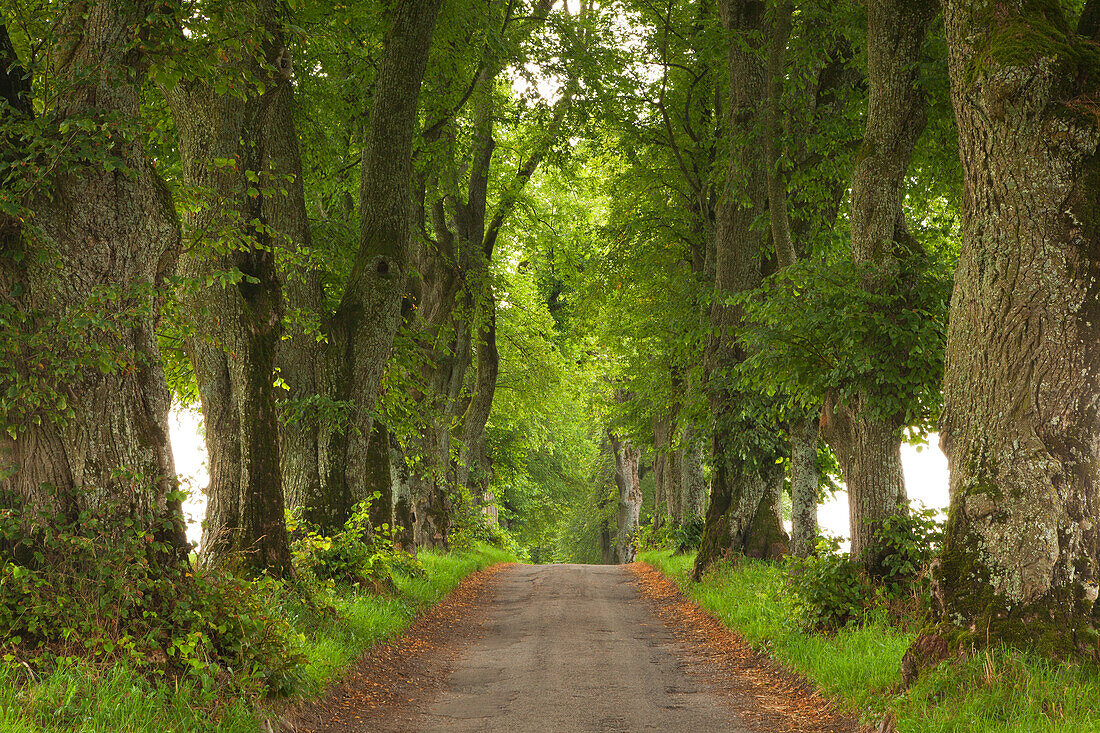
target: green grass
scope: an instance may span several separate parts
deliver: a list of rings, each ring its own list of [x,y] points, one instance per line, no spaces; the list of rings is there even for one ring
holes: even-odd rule
[[[0,665],[0,733],[189,733],[194,732],[257,733],[262,713],[250,701],[212,689],[205,690],[186,679],[170,685],[153,684],[121,665],[104,669],[80,661],[59,668],[47,678],[26,684],[26,675],[19,668]],[[337,610],[336,616],[311,610],[287,598],[270,598],[273,610],[287,617],[297,637],[294,647],[305,658],[293,695],[298,698],[320,695],[370,646],[403,630],[419,611],[445,597],[466,575],[495,563],[515,560],[508,553],[481,545],[469,552],[443,555],[423,552],[418,556],[425,572],[421,578],[396,573],[397,596],[385,597],[349,589],[333,589],[328,600]]]
[[[916,634],[889,624],[886,613],[873,613],[863,624],[850,626],[828,636],[805,632],[786,591],[783,566],[751,561],[735,565],[722,565],[698,583],[690,579],[694,556],[674,555],[669,551],[646,551],[638,556],[674,579],[689,596],[726,625],[739,631],[756,647],[814,681],[831,698],[859,714],[864,723],[878,723],[888,710],[894,713],[902,733],[1059,733],[1100,731],[1100,670],[1090,665],[1053,664],[1009,648],[992,648],[940,666],[904,693],[897,692],[901,658]]]

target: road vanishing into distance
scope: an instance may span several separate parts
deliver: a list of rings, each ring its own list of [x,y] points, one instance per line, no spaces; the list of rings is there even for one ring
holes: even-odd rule
[[[749,730],[731,709],[683,670],[672,633],[637,592],[633,574],[621,566],[577,565],[518,566],[501,574],[478,638],[463,650],[441,692],[412,722],[416,731],[488,732],[541,731],[726,731],[737,733]]]
[[[446,599],[426,613],[405,635],[363,658],[356,672],[314,709],[299,730],[326,733],[372,731],[384,733],[573,733],[650,731],[748,733],[846,733],[855,729],[855,722],[835,712],[809,684],[752,650],[745,641],[682,596],[674,584],[648,565],[511,565],[491,568],[467,579]]]

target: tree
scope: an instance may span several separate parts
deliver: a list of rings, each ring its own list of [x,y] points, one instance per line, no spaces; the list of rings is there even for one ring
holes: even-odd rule
[[[729,106],[727,114],[729,157],[725,176],[726,186],[717,207],[715,292],[711,314],[712,335],[707,347],[707,392],[714,424],[712,457],[714,462],[710,501],[695,570],[697,575],[713,562],[733,552],[772,559],[786,552],[788,542],[779,517],[779,494],[783,474],[776,474],[777,435],[760,415],[766,408],[737,385],[737,368],[747,355],[737,336],[744,317],[743,308],[730,298],[760,285],[763,236],[755,221],[765,209],[767,196],[765,164],[760,145],[760,127],[755,113],[765,100],[765,66],[760,54],[765,25],[765,3],[756,1],[724,0],[720,5],[723,24],[729,34]]]
[[[1062,2],[996,2],[985,6],[948,0],[944,5],[952,89],[964,176],[963,248],[956,276],[947,341],[942,444],[950,462],[952,498],[945,543],[936,580],[944,632],[953,640],[1010,642],[1066,657],[1097,654],[1096,604],[1098,578],[1096,481],[1099,344],[1096,337],[1098,256],[1097,144],[1100,139],[1094,105],[1100,79],[1096,71],[1097,3],[1088,2],[1076,28]]]
[[[639,525],[639,515],[642,499],[639,481],[639,465],[640,452],[629,440],[625,440],[613,434],[609,434],[609,441],[614,457],[614,481],[617,492],[618,504],[618,513],[615,538],[611,548],[611,561],[616,564],[626,564],[634,561],[636,553],[636,542]]]
[[[926,120],[923,95],[918,86],[920,54],[934,9],[929,3],[906,0],[876,0],[868,4],[867,73],[869,91],[867,121],[863,145],[853,173],[850,204],[852,260],[861,267],[860,286],[869,293],[880,293],[899,275],[900,261],[920,251],[920,243],[909,233],[902,207],[909,162]],[[870,569],[877,568],[881,552],[875,549],[875,534],[882,521],[905,507],[905,487],[901,469],[900,446],[905,420],[904,412],[884,410],[874,402],[882,400],[874,388],[860,390],[845,401],[829,400],[823,420],[824,434],[838,458],[849,493],[851,553]]]
[[[225,33],[225,23],[240,24],[241,33],[218,51],[224,61],[211,68],[201,62],[183,75],[177,59],[164,90],[177,127],[184,184],[197,193],[199,204],[187,208],[183,217],[188,246],[181,262],[181,273],[189,280],[182,300],[194,332],[186,343],[203,409],[210,478],[202,551],[209,561],[229,560],[279,576],[290,572],[290,554],[286,531],[275,386],[276,357],[282,335],[283,293],[276,268],[275,223],[268,218],[286,182],[271,177],[281,150],[276,143],[289,116],[292,64],[279,24],[277,3],[265,1],[234,4],[231,14],[214,4],[205,10],[222,21],[216,29],[190,27],[176,38],[178,46],[199,46],[183,52],[185,59],[207,54]]]
[[[167,276],[173,274],[180,249],[180,227],[167,190],[144,146],[139,121],[142,84],[147,66],[141,44],[163,18],[154,3],[107,0],[93,4],[70,3],[57,21],[57,43],[51,54],[51,93],[37,118],[32,120],[31,88],[17,64],[6,29],[0,28],[0,89],[5,90],[4,130],[0,130],[0,164],[7,168],[0,204],[0,324],[5,353],[0,360],[0,389],[9,396],[0,412],[0,493],[27,509],[75,521],[83,511],[119,502],[158,542],[155,562],[173,562],[187,554],[180,500],[167,430],[169,398],[155,336]],[[37,144],[18,149],[10,125],[23,125]]]

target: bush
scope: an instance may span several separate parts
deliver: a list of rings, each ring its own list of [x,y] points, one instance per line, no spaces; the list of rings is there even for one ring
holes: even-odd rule
[[[907,510],[883,521],[875,536],[882,549],[871,578],[845,553],[838,553],[839,542],[835,537],[819,541],[817,557],[790,561],[790,585],[796,600],[796,605],[807,626],[816,630],[831,630],[859,620],[870,607],[878,605],[897,620],[915,620],[929,608],[931,585],[930,566],[942,543],[943,523],[937,520],[935,510],[922,508],[918,510]]]
[[[508,531],[495,522],[490,522],[478,503],[464,490],[456,512],[448,539],[449,547],[458,552],[466,552],[474,549],[479,542],[502,550],[518,558],[527,559],[527,552]]]
[[[926,606],[930,593],[930,565],[942,545],[944,528],[942,522],[936,519],[937,511],[923,507],[919,510],[909,510],[886,519],[876,534],[877,541],[885,548],[877,570],[884,589],[889,596],[896,598],[910,597],[924,601]]]
[[[639,534],[638,547],[639,551],[666,549],[671,549],[680,554],[697,550],[701,540],[704,522],[702,518],[691,519],[681,525],[668,521],[655,528],[652,517],[648,523],[641,525]]]
[[[300,659],[288,647],[289,625],[266,612],[262,583],[251,584],[217,569],[197,569],[147,528],[172,529],[173,518],[139,517],[119,504],[81,512],[74,520],[61,516],[32,516],[8,502],[0,510],[0,659],[41,673],[81,657],[105,664],[123,661],[149,677],[191,675],[205,687],[233,684],[256,692],[264,685],[277,692],[290,688]]]
[[[306,584],[313,581],[347,584],[364,584],[377,591],[392,591],[392,573],[397,569],[409,575],[417,575],[422,573],[419,563],[413,556],[394,547],[391,527],[385,524],[377,528],[372,527],[369,517],[370,499],[357,504],[342,530],[329,537],[321,533],[320,528],[303,519],[300,510],[287,515],[287,528],[291,535],[291,551],[295,571]],[[381,494],[375,493],[374,498],[379,498]]]
[[[819,541],[818,554],[804,559],[792,558],[789,562],[788,583],[794,597],[796,610],[807,627],[817,631],[829,631],[838,629],[858,619],[873,597],[873,590],[857,563],[853,562],[847,553],[838,553],[839,541],[834,538],[826,538]]]

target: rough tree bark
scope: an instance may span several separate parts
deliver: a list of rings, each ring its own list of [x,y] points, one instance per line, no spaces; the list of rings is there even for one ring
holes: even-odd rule
[[[642,497],[639,478],[639,465],[640,451],[628,440],[624,440],[613,434],[609,438],[615,461],[614,481],[618,492],[618,520],[614,542],[611,547],[610,557],[612,564],[624,564],[633,562],[636,555],[636,546]]]
[[[289,105],[291,66],[282,46],[275,2],[262,1],[238,6],[243,26],[266,29],[255,57],[229,58],[219,70],[231,86],[242,74],[264,84],[266,91],[217,92],[213,78],[186,78],[165,92],[177,126],[184,183],[204,193],[203,205],[184,213],[184,228],[190,246],[181,261],[181,274],[194,280],[196,289],[183,299],[196,333],[187,342],[203,409],[210,481],[205,490],[208,498],[201,552],[207,562],[226,562],[281,577],[292,570],[285,521],[274,377],[275,360],[282,333],[283,297],[264,205],[268,189],[282,186],[268,177],[268,134],[274,105]],[[241,274],[237,282],[198,286],[205,279],[232,271]]]
[[[344,293],[330,324],[332,346],[329,353],[335,400],[349,408],[347,423],[342,430],[331,431],[324,451],[328,458],[329,475],[324,490],[313,507],[321,526],[332,529],[342,524],[356,503],[366,497],[367,447],[373,425],[374,408],[379,387],[401,319],[401,305],[405,295],[412,248],[412,154],[421,84],[426,67],[441,0],[399,0],[392,10],[392,23],[383,41],[383,56],[376,78],[363,150],[359,207],[361,227],[360,246]]]
[[[680,451],[681,475],[681,487],[683,506],[683,523],[703,518],[706,510],[708,494],[708,487],[704,471],[704,442],[695,436],[695,429],[689,426],[685,431]]]
[[[652,418],[654,441],[653,471],[655,480],[654,521],[654,527],[662,526],[672,515],[670,507],[672,501],[668,474],[670,434],[670,426],[667,419],[656,414]]]
[[[1100,159],[1096,101],[1100,86],[1094,52],[1096,3],[1091,1],[1076,32],[1055,4],[1033,0],[989,3],[989,7],[951,0],[944,3],[952,91],[964,177],[963,243],[950,309],[941,440],[951,466],[951,502],[945,545],[935,579],[945,632],[962,644],[1006,641],[1065,657],[1097,655],[1097,596],[1100,585],[1100,503],[1096,491],[1100,453],[1100,345],[1097,283],[1100,279]]]
[[[28,333],[53,342],[57,356],[75,358],[71,373],[53,375],[40,371],[53,362],[12,365],[17,370],[33,370],[58,393],[59,420],[39,408],[4,413],[0,442],[0,493],[29,511],[30,522],[40,510],[75,520],[81,511],[117,501],[130,509],[136,522],[170,549],[155,561],[172,563],[185,557],[187,545],[167,427],[169,400],[155,334],[166,277],[174,272],[180,249],[180,227],[168,191],[130,125],[138,125],[145,64],[139,49],[150,19],[157,12],[155,2],[104,1],[69,5],[61,21],[50,72],[57,96],[48,102],[47,113],[59,124],[78,117],[104,123],[107,129],[71,127],[72,140],[102,154],[102,160],[64,161],[48,179],[48,189],[28,192],[26,222],[0,221],[0,296],[24,321]],[[0,58],[6,80],[18,90],[23,83],[9,75],[9,58]],[[74,353],[66,332],[79,339],[88,359]],[[103,321],[102,327],[77,327],[83,317]],[[0,136],[0,155],[5,157],[17,151],[1,149],[13,143]],[[9,97],[15,110],[31,111],[25,104]]]
[[[779,515],[778,486],[767,474],[776,461],[768,451],[755,449],[753,456],[745,456],[739,445],[749,434],[766,434],[770,429],[751,418],[738,419],[744,400],[749,399],[732,385],[734,369],[746,357],[736,335],[744,315],[740,305],[727,305],[725,297],[717,297],[710,313],[713,334],[707,348],[707,393],[714,422],[712,457],[714,461],[710,500],[695,570],[697,576],[714,561],[740,552],[762,557],[777,557],[786,551],[787,541]],[[736,294],[754,288],[760,281],[760,256],[763,249],[763,232],[753,223],[766,206],[766,178],[756,114],[765,97],[765,69],[758,52],[765,25],[765,3],[758,0],[723,0],[720,5],[723,24],[729,34],[730,101],[727,119],[730,150],[725,189],[718,203],[715,261],[715,291],[720,296]]]
[[[791,458],[790,475],[792,502],[791,552],[796,556],[805,558],[815,551],[819,532],[817,516],[820,477],[817,465],[817,447],[819,435],[819,419],[815,414],[802,420],[792,420],[789,427],[790,431]]]
[[[920,53],[936,6],[917,0],[874,0],[868,4],[868,110],[864,142],[853,173],[850,208],[852,260],[867,267],[861,286],[873,293],[898,276],[897,256],[915,245],[905,225],[903,207],[905,178],[913,151],[925,123],[924,100],[918,85]],[[864,389],[847,404],[828,403],[822,424],[823,434],[838,457],[849,495],[851,555],[874,572],[882,555],[875,547],[874,536],[882,520],[904,509],[905,487],[899,458],[904,418],[901,414],[882,417],[874,408],[876,395]]]

